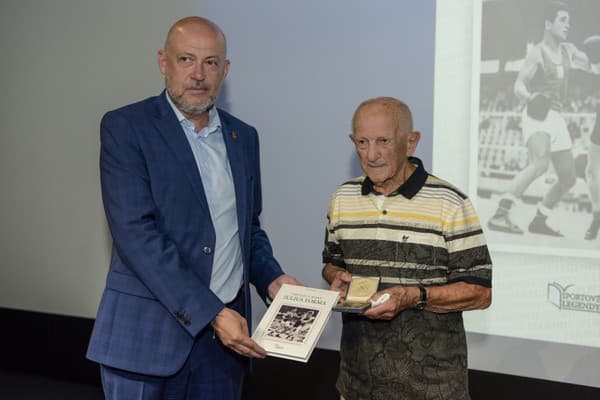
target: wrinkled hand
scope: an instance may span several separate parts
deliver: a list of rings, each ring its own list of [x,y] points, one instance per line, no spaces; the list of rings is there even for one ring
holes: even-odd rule
[[[287,284],[303,286],[297,279],[289,275],[285,274],[281,275],[268,285],[268,295],[271,300],[273,300],[277,294],[283,284]]]
[[[241,355],[252,358],[264,358],[266,355],[266,350],[264,349],[253,340],[249,336],[247,321],[238,313],[235,310],[225,307],[217,315],[212,324],[216,334],[221,342],[227,347]]]
[[[336,291],[340,293],[340,301],[343,301],[345,299],[349,285],[352,279],[352,275],[344,270],[338,270],[333,275],[333,279],[330,285],[329,290]]]
[[[415,295],[414,290],[418,291],[418,288],[413,287],[395,286],[375,293],[371,298],[373,300],[377,299],[385,293],[390,293],[390,299],[377,306],[370,308],[363,313],[364,316],[371,319],[377,319],[390,320],[396,316],[400,312],[406,309],[411,308],[415,305]]]

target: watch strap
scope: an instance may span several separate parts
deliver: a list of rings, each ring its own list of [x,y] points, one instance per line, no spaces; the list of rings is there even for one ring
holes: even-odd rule
[[[427,304],[427,292],[425,288],[426,287],[420,286],[418,288],[420,293],[420,297],[416,304],[415,308],[419,310],[424,310]]]

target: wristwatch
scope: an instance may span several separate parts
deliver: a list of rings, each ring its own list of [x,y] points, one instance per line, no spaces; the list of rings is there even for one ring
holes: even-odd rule
[[[417,302],[415,306],[415,309],[420,310],[424,310],[427,304],[427,292],[425,288],[426,287],[420,286],[418,288],[420,292],[420,298]]]

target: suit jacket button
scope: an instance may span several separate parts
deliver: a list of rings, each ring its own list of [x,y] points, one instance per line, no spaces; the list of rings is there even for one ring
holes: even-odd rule
[[[208,255],[209,254],[211,254],[212,250],[210,247],[206,246],[203,248],[203,252]]]

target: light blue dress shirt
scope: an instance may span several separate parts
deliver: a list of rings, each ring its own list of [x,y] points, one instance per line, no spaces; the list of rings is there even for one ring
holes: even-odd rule
[[[235,192],[232,174],[228,159],[219,116],[215,106],[210,109],[208,126],[196,133],[194,123],[185,118],[167,95],[167,99],[178,119],[184,131],[191,148],[200,173],[209,208],[210,213],[216,236],[215,248],[213,250],[213,262],[211,278],[209,287],[225,304],[234,299],[242,284],[243,276],[243,265],[238,227]]]

